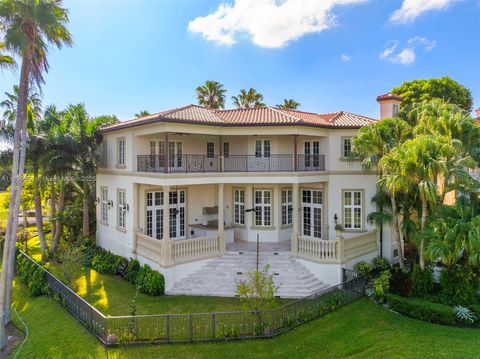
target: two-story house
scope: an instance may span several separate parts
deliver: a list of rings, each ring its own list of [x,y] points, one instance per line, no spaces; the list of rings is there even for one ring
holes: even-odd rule
[[[367,221],[367,215],[377,209],[371,198],[376,194],[376,174],[363,172],[359,162],[349,159],[353,140],[360,127],[370,125],[375,119],[346,112],[320,114],[267,107],[247,109],[215,110],[195,105],[190,105],[109,126],[99,131],[101,165],[97,174],[97,244],[119,255],[136,258],[142,263],[147,263],[165,275],[167,292],[177,293],[175,285],[201,270],[206,279],[205,268],[222,271],[221,262],[211,262],[229,255],[231,260],[254,251],[258,240],[266,261],[275,263],[276,255],[285,259],[282,269],[287,270],[291,263],[302,267],[323,283],[335,284],[341,281],[342,268],[351,268],[359,260],[370,259],[379,254],[381,236],[383,255],[391,259],[396,251],[391,244],[387,230],[380,236],[376,228]],[[400,100],[392,94],[378,97],[382,116],[391,116],[398,108]],[[207,292],[203,294],[234,294],[228,291]],[[212,282],[221,280],[212,276]],[[236,278],[228,278],[231,284]]]

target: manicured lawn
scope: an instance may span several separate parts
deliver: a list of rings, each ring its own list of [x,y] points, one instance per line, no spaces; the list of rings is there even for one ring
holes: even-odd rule
[[[48,357],[53,358],[156,358],[160,357],[191,358],[248,358],[252,357],[269,358],[273,357],[288,358],[430,358],[478,358],[480,351],[480,330],[445,327],[410,319],[391,312],[366,299],[361,299],[272,340],[255,340],[227,342],[188,344],[131,346],[107,349],[57,303],[48,297],[30,298],[23,286],[16,283],[14,290],[14,305],[29,327],[30,335],[19,357],[24,358]],[[100,275],[90,270],[80,269],[74,285],[81,295],[107,314],[129,314],[131,300],[135,294],[133,286],[118,278]],[[137,313],[204,312],[218,310],[233,310],[241,308],[238,300],[203,297],[150,297],[139,294],[137,300]],[[38,250],[37,244],[32,243],[28,246],[34,255]]]
[[[152,345],[123,347],[107,349],[94,338],[82,325],[77,323],[60,305],[47,297],[30,298],[23,287],[15,285],[14,304],[29,328],[30,334],[19,358],[161,358],[248,358],[252,357],[267,358],[277,357],[284,358],[431,358],[478,358],[480,351],[480,331],[473,329],[453,328],[430,324],[406,318],[390,312],[366,299],[361,299],[334,312],[271,340],[247,340],[249,341],[172,345]]]

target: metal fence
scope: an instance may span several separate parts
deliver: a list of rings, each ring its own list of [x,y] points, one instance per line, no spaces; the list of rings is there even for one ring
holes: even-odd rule
[[[70,289],[44,268],[51,290],[51,295],[103,343],[108,346],[129,344],[191,342],[256,338],[271,338],[318,317],[352,301],[363,295],[365,288],[365,279],[357,276],[355,272],[344,270],[344,281],[340,284],[333,286],[314,294],[270,310],[186,314],[173,314],[122,316],[105,316]],[[21,252],[27,258],[36,263],[32,258]]]

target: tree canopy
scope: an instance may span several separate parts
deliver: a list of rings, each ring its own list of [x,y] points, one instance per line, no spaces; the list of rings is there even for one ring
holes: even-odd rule
[[[393,88],[390,92],[399,95],[403,98],[402,108],[408,110],[414,103],[431,100],[435,98],[440,98],[452,104],[454,104],[467,111],[471,111],[473,104],[472,96],[470,90],[461,84],[449,77],[439,77],[441,78],[419,79],[405,82],[399,86]]]
[[[211,81],[207,80],[202,86],[197,87],[196,91],[197,95],[198,104],[204,106],[214,109],[219,109],[225,107],[225,95],[226,91],[221,83],[215,81]]]
[[[248,91],[244,89],[241,90],[238,96],[232,96],[232,100],[234,104],[237,108],[249,108],[262,107],[266,105],[263,102],[263,95],[255,90],[254,88],[250,88]]]

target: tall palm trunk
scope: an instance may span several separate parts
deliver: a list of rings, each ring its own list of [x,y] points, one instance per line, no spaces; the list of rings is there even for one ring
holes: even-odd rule
[[[391,200],[392,211],[393,219],[393,242],[397,242],[399,245],[401,253],[401,258],[400,265],[403,267],[404,250],[403,237],[400,232],[400,221],[397,209],[395,195],[391,194],[390,198]]]
[[[41,194],[39,188],[38,169],[36,166],[33,171],[33,193],[35,209],[36,224],[37,228],[37,232],[39,237],[42,255],[44,257],[47,250],[47,246],[44,233],[43,225],[42,202]]]
[[[421,229],[423,233],[426,224],[427,210],[428,212],[427,201],[426,199],[422,199],[422,208],[421,225]],[[421,268],[424,269],[425,265],[424,258],[424,239],[423,234],[421,237],[419,253],[419,263]]]
[[[83,198],[82,202],[83,218],[83,236],[88,237],[90,233],[89,222],[89,189],[88,182],[84,180],[83,185]]]
[[[55,236],[56,230],[55,220],[54,220],[56,213],[56,198],[55,185],[55,181],[53,177],[50,181],[50,214],[51,232],[51,236],[52,240]]]
[[[25,230],[28,226],[28,219],[27,208],[26,208],[22,206],[22,216],[23,226]]]
[[[5,236],[1,278],[0,279],[0,349],[6,345],[5,326],[10,320],[10,312],[12,289],[13,271],[15,255],[15,246],[18,227],[18,220],[20,208],[20,197],[23,185],[23,177],[27,136],[26,129],[27,101],[29,88],[30,60],[29,51],[25,51],[22,62],[17,109],[17,117],[15,126],[13,159],[9,209],[6,234]]]
[[[63,231],[63,221],[61,217],[57,215],[56,224],[55,236],[53,237],[51,246],[52,252],[54,252],[58,249],[59,245],[60,237]],[[62,213],[64,209],[65,205],[65,192],[64,183],[61,179],[60,186],[59,200],[58,207],[58,212]]]

